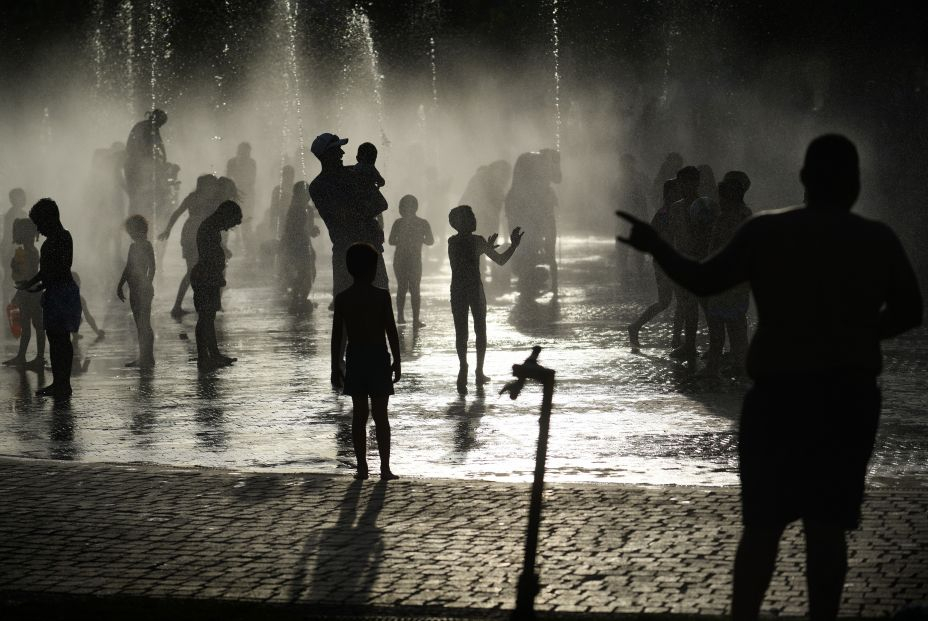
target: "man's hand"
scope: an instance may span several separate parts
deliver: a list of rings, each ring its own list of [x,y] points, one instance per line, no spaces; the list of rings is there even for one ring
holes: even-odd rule
[[[337,389],[341,389],[344,383],[343,380],[343,376],[341,370],[337,367],[332,367],[330,379],[333,388]]]
[[[617,236],[616,239],[633,247],[639,250],[650,253],[657,247],[661,240],[658,234],[650,224],[639,219],[624,211],[615,211],[616,215],[620,218],[628,222],[631,226],[628,237]]]
[[[401,375],[401,364],[398,359],[393,362],[391,367],[393,374],[393,383],[400,381]]]
[[[125,298],[123,289],[121,286],[117,288],[116,295],[118,299],[122,302],[125,302]]]
[[[170,232],[166,230],[164,231],[158,235],[157,239],[160,241],[166,241],[169,237]]]
[[[524,233],[520,227],[515,227],[517,228],[513,229],[510,235],[510,242],[512,246],[517,247],[520,245],[522,237]]]

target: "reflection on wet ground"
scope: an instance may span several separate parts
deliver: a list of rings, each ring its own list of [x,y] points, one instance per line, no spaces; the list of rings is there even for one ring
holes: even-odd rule
[[[611,240],[571,239],[562,242],[561,297],[527,302],[512,294],[496,296],[489,290],[487,373],[494,379],[485,389],[460,398],[453,389],[457,365],[449,305],[447,267],[437,268],[423,280],[423,329],[401,327],[404,377],[391,401],[394,470],[407,476],[525,480],[531,479],[541,388],[528,388],[516,402],[496,395],[514,363],[523,360],[533,344],[543,346],[542,362],[558,372],[548,462],[551,480],[660,484],[731,485],[736,483],[735,423],[746,382],[730,378],[710,379],[692,375],[665,356],[670,334],[666,316],[642,331],[642,354],[629,353],[625,327],[650,300],[654,290],[650,277],[621,279],[615,273]],[[249,266],[233,257],[224,302],[227,312],[216,321],[226,350],[240,359],[234,366],[206,375],[198,374],[194,361],[193,313],[174,323],[167,314],[178,275],[178,262],[169,248],[166,275],[158,283],[155,316],[157,366],[153,373],[124,367],[135,354],[134,328],[127,306],[87,293],[108,336],[102,341],[82,340],[84,373],[74,378],[75,394],[69,403],[56,404],[31,394],[51,378],[0,368],[0,454],[89,461],[146,462],[252,470],[349,471],[353,466],[350,433],[351,403],[329,388],[330,267],[321,263],[314,299],[319,308],[304,316],[289,315],[272,287]],[[928,374],[928,333],[924,329],[886,344],[883,422],[871,473],[875,484],[928,483],[928,422],[922,412]],[[14,342],[5,340],[6,356],[13,355]]]

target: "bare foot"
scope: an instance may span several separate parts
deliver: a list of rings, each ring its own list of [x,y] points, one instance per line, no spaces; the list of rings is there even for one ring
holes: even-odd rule
[[[457,390],[458,393],[463,395],[467,394],[467,368],[463,366],[459,371],[456,384]]]
[[[356,480],[366,480],[370,477],[369,476],[368,470],[364,469],[364,470],[359,469],[355,474],[353,478]]]
[[[475,380],[478,385],[486,384],[491,382],[491,377],[487,376],[480,372],[478,372],[475,377]]]
[[[381,471],[380,475],[380,479],[383,481],[395,480],[401,478],[395,474],[388,470],[389,471]]]

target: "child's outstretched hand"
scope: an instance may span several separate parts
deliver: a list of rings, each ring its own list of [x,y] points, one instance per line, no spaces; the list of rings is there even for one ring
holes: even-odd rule
[[[521,242],[522,237],[524,233],[521,229],[521,227],[517,227],[511,232],[510,239],[511,245],[517,248]]]
[[[392,362],[391,368],[393,373],[393,384],[399,381],[401,377],[401,365],[400,360],[397,359]]]
[[[498,233],[493,233],[487,238],[487,242],[490,247],[492,248],[496,248],[500,245],[497,242],[498,237]]]

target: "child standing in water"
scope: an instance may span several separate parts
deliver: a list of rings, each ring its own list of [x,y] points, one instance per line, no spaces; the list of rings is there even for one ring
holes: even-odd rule
[[[389,244],[396,246],[393,263],[397,284],[396,304],[397,316],[397,323],[405,324],[404,309],[407,289],[411,298],[414,327],[418,328],[425,325],[420,319],[420,285],[422,273],[421,251],[423,244],[430,246],[435,242],[429,223],[425,219],[417,217],[418,202],[415,196],[409,194],[402,197],[399,203],[400,218],[393,223],[389,238]]]
[[[194,292],[194,303],[198,318],[195,330],[197,351],[197,362],[200,370],[210,370],[231,364],[237,359],[220,354],[215,332],[215,317],[221,306],[221,291],[226,283],[224,276],[227,256],[222,245],[221,233],[242,223],[242,212],[238,204],[228,199],[218,206],[213,214],[205,218],[198,228],[196,237],[198,260],[191,271],[190,282]]]
[[[41,293],[20,290],[12,297],[12,303],[19,308],[21,329],[19,347],[17,355],[3,363],[4,365],[30,369],[36,371],[43,370],[45,363],[44,353],[46,341],[41,304]],[[39,272],[39,253],[35,246],[38,234],[35,224],[26,217],[12,221],[12,243],[20,246],[15,251],[11,264],[11,275],[14,283],[30,280]],[[36,333],[36,356],[32,361],[26,362],[26,353],[30,342],[33,326]]]
[[[116,293],[121,302],[125,302],[123,285],[128,283],[130,306],[137,329],[139,346],[139,356],[137,361],[126,366],[138,366],[142,368],[152,368],[155,363],[153,352],[154,335],[151,325],[151,309],[154,292],[153,287],[153,280],[155,273],[155,258],[152,244],[147,240],[148,222],[142,215],[133,215],[124,222],[126,231],[132,240],[128,253],[127,262],[117,287]]]
[[[17,282],[17,289],[33,292],[44,290],[41,300],[45,330],[49,344],[53,383],[36,391],[36,396],[52,396],[57,399],[68,399],[73,391],[70,384],[73,353],[70,335],[78,330],[82,314],[79,289],[71,274],[71,266],[73,258],[73,243],[71,235],[62,225],[57,204],[51,198],[42,198],[31,208],[29,216],[40,234],[47,237],[41,248],[38,273],[27,281]]]
[[[310,209],[310,197],[306,181],[300,181],[293,185],[292,199],[281,235],[279,247],[280,251],[280,275],[281,285],[290,291],[290,312],[295,313],[314,310],[314,305],[308,298],[316,276],[315,253],[310,239],[319,235],[320,231],[314,221],[314,209]]]
[[[391,436],[387,410],[390,395],[394,393],[393,386],[401,377],[401,362],[398,336],[389,292],[372,284],[376,274],[379,254],[370,244],[358,243],[348,247],[346,258],[347,268],[354,280],[353,285],[335,296],[331,351],[331,382],[335,388],[344,388],[344,393],[351,396],[353,405],[352,436],[357,464],[356,479],[368,479],[369,473],[366,452],[367,424],[369,414],[373,416],[381,462],[380,471],[381,481],[399,478],[390,470],[390,450]],[[343,379],[341,369],[343,329],[347,335],[346,371]],[[384,339],[385,334],[392,353],[392,364]]]
[[[451,285],[451,307],[455,326],[456,348],[459,360],[459,371],[457,379],[457,389],[460,394],[467,394],[467,371],[468,311],[473,314],[477,353],[476,384],[481,385],[490,381],[483,371],[486,348],[486,300],[481,276],[480,257],[485,254],[499,266],[507,263],[520,243],[523,233],[519,227],[512,230],[510,237],[510,246],[503,254],[496,251],[496,242],[498,234],[494,233],[486,239],[474,233],[477,225],[476,218],[470,206],[462,205],[452,209],[449,214],[449,223],[458,233],[448,238],[448,251],[452,274]]]

